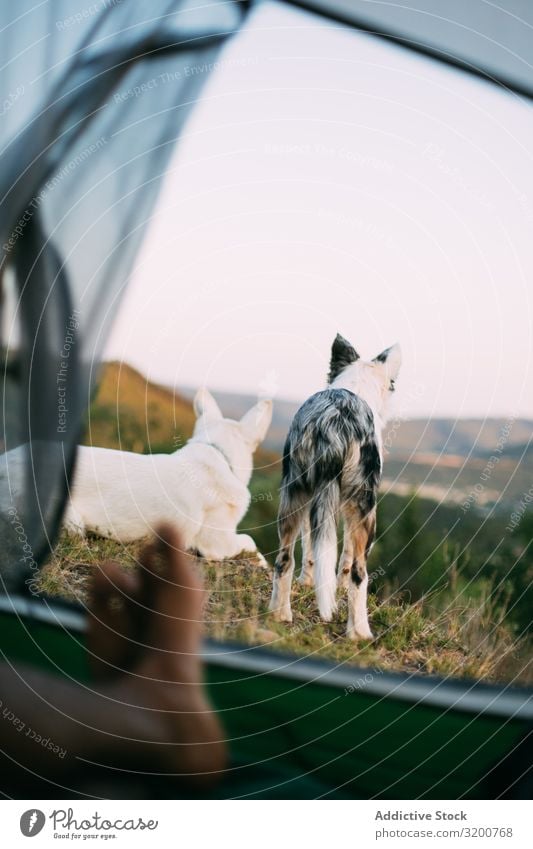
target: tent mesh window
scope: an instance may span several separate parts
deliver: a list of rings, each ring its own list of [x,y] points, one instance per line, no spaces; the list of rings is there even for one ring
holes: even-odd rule
[[[88,8],[79,3],[53,2],[35,5],[26,2],[4,9],[0,46],[5,67],[4,90],[12,91],[5,101],[2,127],[1,206],[1,322],[3,434],[0,472],[1,576],[5,589],[21,591],[31,585],[34,572],[51,548],[66,499],[69,475],[103,346],[143,238],[170,156],[222,43],[239,25],[244,6],[240,3],[162,2],[111,2]]]

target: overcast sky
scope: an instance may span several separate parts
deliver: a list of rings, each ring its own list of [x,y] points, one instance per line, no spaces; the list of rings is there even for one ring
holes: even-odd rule
[[[398,340],[405,358],[397,395],[399,411],[406,415],[484,416],[518,414],[533,416],[532,367],[533,193],[533,106],[480,81],[366,35],[359,35],[271,4],[256,12],[247,28],[226,48],[180,143],[106,354],[137,366],[152,379],[177,387],[205,384],[214,388],[302,399],[323,386],[331,342],[337,330],[350,339],[363,356],[371,357]]]

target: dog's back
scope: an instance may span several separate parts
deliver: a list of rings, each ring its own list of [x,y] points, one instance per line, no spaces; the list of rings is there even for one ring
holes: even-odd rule
[[[335,606],[336,579],[335,568],[337,553],[337,521],[340,508],[347,506],[362,519],[369,515],[376,505],[381,472],[381,464],[372,411],[364,400],[346,389],[328,388],[313,395],[300,407],[291,424],[284,451],[279,517],[280,536],[296,521],[301,523],[305,514],[309,515],[311,540],[318,605],[324,618],[330,618]]]
[[[323,490],[331,484],[335,485],[342,496],[351,499],[356,498],[363,513],[367,513],[375,504],[381,469],[381,465],[372,412],[365,400],[345,389],[328,388],[313,395],[299,408],[293,420],[285,444],[283,462],[282,495],[291,499],[305,495],[310,507]]]

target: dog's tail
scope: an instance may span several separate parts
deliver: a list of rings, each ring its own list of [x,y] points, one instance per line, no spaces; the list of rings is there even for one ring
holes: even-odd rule
[[[336,609],[336,573],[337,551],[337,517],[340,501],[340,489],[337,481],[332,481],[327,483],[313,499],[310,510],[311,536],[314,564],[314,571],[315,587],[318,606],[321,617],[324,621],[330,621]]]

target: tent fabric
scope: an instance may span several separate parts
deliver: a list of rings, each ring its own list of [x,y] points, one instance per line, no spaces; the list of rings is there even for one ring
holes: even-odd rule
[[[3,433],[0,438],[0,522],[2,538],[0,570],[5,590],[27,585],[51,547],[67,495],[68,479],[103,346],[143,238],[170,156],[222,43],[239,27],[246,4],[219,0],[207,4],[198,0],[156,0],[148,5],[136,0],[103,0],[93,3],[50,0],[39,4],[26,0],[2,8],[0,45],[3,67],[3,117],[0,126],[0,258]]]

